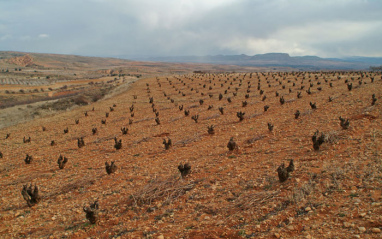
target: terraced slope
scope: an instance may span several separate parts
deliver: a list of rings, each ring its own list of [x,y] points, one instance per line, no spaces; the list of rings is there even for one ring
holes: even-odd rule
[[[380,238],[382,223],[382,178],[381,143],[382,136],[381,111],[382,80],[380,73],[356,72],[305,73],[204,74],[153,78],[137,81],[123,94],[65,113],[0,130],[0,150],[4,156],[0,159],[1,178],[0,237],[5,238],[193,238],[347,238],[351,235],[361,238]],[[23,184],[38,185],[41,202],[29,208],[21,193]],[[283,162],[287,166],[291,158],[296,168],[284,183],[279,182],[276,170]],[[97,200],[99,205],[97,224],[91,224],[86,218],[83,208]],[[313,149],[312,137],[316,130],[324,133],[325,139],[318,151]],[[186,163],[191,164],[191,174],[181,177],[177,165]],[[107,174],[104,163],[113,161],[117,167],[116,173]],[[61,154],[69,159],[63,170],[58,168],[57,161]],[[232,136],[239,148],[229,152],[227,144]],[[340,125],[339,116],[350,120],[349,128],[343,129]],[[163,144],[164,139],[172,141],[172,146],[167,151]],[[85,147],[78,148],[77,139],[83,137]],[[26,153],[33,157],[31,164],[25,164]],[[115,139],[122,142],[122,149],[115,149]],[[209,134],[206,127],[214,125],[214,134]],[[246,114],[241,122],[237,116],[239,111]],[[31,143],[23,143],[23,137],[31,137]],[[128,127],[128,134],[122,134],[121,127]],[[267,128],[268,122],[274,126],[272,132]],[[372,93],[377,98],[372,106]],[[295,120],[296,109],[301,113]],[[352,83],[352,89],[348,90],[348,83]],[[92,128],[97,128],[97,133],[92,133]],[[50,146],[53,139],[57,145]],[[309,104],[316,104],[315,110]],[[269,106],[266,112],[263,106]]]

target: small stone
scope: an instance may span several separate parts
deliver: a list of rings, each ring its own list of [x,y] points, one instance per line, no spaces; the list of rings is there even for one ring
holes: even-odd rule
[[[160,235],[156,238],[159,239],[164,239],[164,236],[162,235]]]
[[[362,238],[358,235],[355,235],[355,238]]]
[[[312,238],[311,235],[309,235],[309,234],[304,237],[307,239],[311,239]]]
[[[280,234],[279,233],[275,233],[274,235],[276,238],[280,238]]]
[[[381,231],[381,229],[377,228],[373,228],[370,230],[374,233],[380,233]]]
[[[358,230],[361,232],[365,232],[366,230],[366,228],[364,227],[358,227]]]
[[[306,206],[305,211],[308,212],[312,210],[311,207],[307,207]]]
[[[352,227],[350,226],[352,225],[348,222],[343,222],[343,226],[346,228]]]
[[[366,215],[366,213],[362,213],[361,212],[360,217],[365,217]]]
[[[287,229],[293,231],[294,230],[294,226],[291,225],[287,227]]]

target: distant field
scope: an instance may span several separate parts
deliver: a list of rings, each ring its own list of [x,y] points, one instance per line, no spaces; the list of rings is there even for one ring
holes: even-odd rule
[[[111,58],[87,57],[68,55],[46,54],[14,52],[0,52],[0,109],[15,107],[15,108],[0,112],[0,127],[4,127],[68,109],[72,107],[97,101],[117,88],[119,92],[123,89],[125,85],[135,80],[154,76],[158,76],[190,73],[194,71],[218,72],[233,71],[247,71],[257,69],[252,67],[225,66],[201,64],[189,64],[142,62],[137,62],[126,60]],[[74,102],[79,98],[83,99],[80,101]]]

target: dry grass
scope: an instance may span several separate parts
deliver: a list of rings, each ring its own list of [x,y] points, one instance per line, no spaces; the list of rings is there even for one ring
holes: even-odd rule
[[[263,139],[265,136],[263,135],[260,135],[253,137],[246,140],[245,143],[248,144],[252,144],[259,140]]]
[[[294,204],[300,204],[300,203],[305,201],[309,198],[315,197],[313,196],[321,193],[321,191],[316,181],[316,175],[314,175],[308,180],[309,181],[304,183],[299,187],[294,187],[292,191],[287,197],[288,201]]]
[[[153,180],[135,193],[131,195],[132,203],[139,206],[144,205],[150,205],[154,202],[163,201],[162,205],[167,205],[195,187],[195,183],[187,181],[182,179],[178,176],[173,176],[166,179],[162,179],[158,178]]]
[[[270,202],[272,200],[277,200],[281,198],[279,197],[278,196],[278,192],[272,191],[259,191],[261,192],[250,193],[243,195],[239,196],[239,198],[235,200],[235,202],[234,207],[239,208],[242,210],[247,210],[254,207],[258,207],[265,204]]]
[[[327,132],[324,132],[325,138],[325,142],[328,143],[332,144],[337,143],[340,139],[344,139],[346,138],[346,134],[345,136],[344,132],[336,131],[331,131]]]

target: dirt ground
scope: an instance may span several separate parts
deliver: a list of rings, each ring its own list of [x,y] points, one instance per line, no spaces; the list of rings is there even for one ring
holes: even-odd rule
[[[382,175],[381,144],[382,136],[381,107],[382,85],[381,73],[357,72],[316,72],[286,73],[275,73],[193,74],[147,78],[132,83],[126,91],[118,91],[113,96],[86,106],[74,108],[67,112],[51,115],[0,129],[0,150],[3,156],[0,160],[0,238],[382,238]],[[37,185],[42,200],[29,208],[21,193],[23,185]],[[277,171],[281,164],[289,165],[290,159],[294,160],[294,170],[285,182],[280,183]],[[97,222],[93,225],[86,218],[83,208],[98,200]],[[313,149],[312,136],[317,130],[325,136],[318,150]],[[191,164],[191,173],[182,177],[178,169],[179,164]],[[107,174],[104,165],[113,161],[117,167],[116,173]],[[63,170],[58,168],[57,161],[60,155],[69,158]],[[237,150],[229,151],[227,145],[232,136],[238,146]],[[348,129],[342,129],[339,116],[349,120]],[[166,150],[162,141],[172,140],[172,147]],[[34,157],[30,165],[24,162],[27,153]],[[122,141],[122,149],[115,149],[115,138]],[[85,147],[78,148],[78,140],[83,136]],[[206,127],[214,125],[214,134],[209,134]],[[237,116],[238,112],[245,113],[242,122]],[[30,143],[23,143],[23,137],[32,138]],[[128,134],[122,134],[121,127],[128,128]],[[268,127],[268,122],[274,126],[271,132]],[[295,113],[298,109],[300,114],[296,120]],[[373,93],[377,101],[372,105]],[[50,146],[53,139],[57,145]],[[95,127],[98,133],[91,133]],[[219,111],[222,106],[224,115]]]

